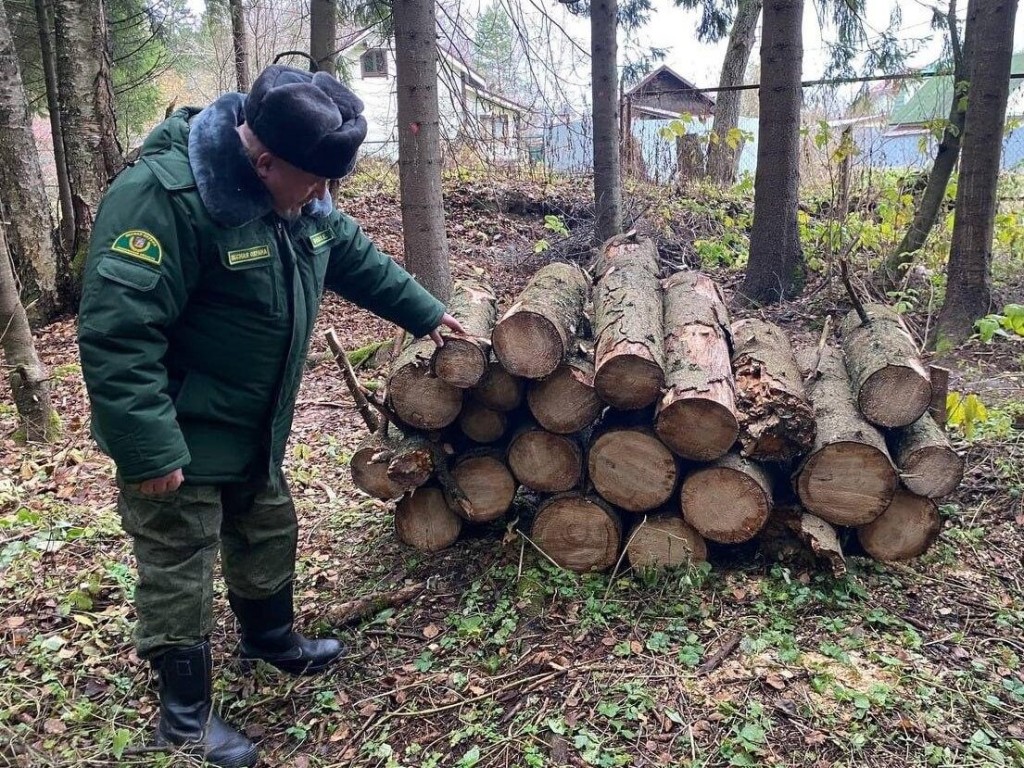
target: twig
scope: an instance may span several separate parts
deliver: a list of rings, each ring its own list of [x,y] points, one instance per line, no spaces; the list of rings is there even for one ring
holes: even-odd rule
[[[378,431],[379,425],[377,417],[371,410],[367,399],[359,383],[333,328],[325,331],[325,336],[337,364],[341,370],[343,378],[368,429],[372,433]]]
[[[553,672],[540,674],[511,682],[496,689],[474,697],[449,704],[427,709],[400,711],[388,713],[385,718],[410,717],[432,715],[494,697],[499,694],[524,684],[530,684],[530,687],[535,688],[567,673],[568,668],[560,668]]]
[[[827,342],[831,323],[831,315],[826,315],[824,323],[817,347],[817,349],[814,366],[807,375],[805,382],[809,382],[817,376],[819,369],[824,348]]]
[[[697,673],[700,675],[706,675],[712,672],[719,667],[730,654],[739,646],[741,639],[740,633],[735,633],[729,637],[718,651],[698,668]]]
[[[854,288],[850,280],[847,260],[845,254],[840,260],[840,272],[842,281],[846,289],[850,299],[863,325],[870,323],[870,319],[865,310],[862,302]]]
[[[372,593],[362,597],[347,601],[335,606],[328,611],[328,618],[334,626],[339,626],[350,624],[388,608],[397,608],[413,600],[421,594],[427,587],[427,582],[421,582],[392,591]]]

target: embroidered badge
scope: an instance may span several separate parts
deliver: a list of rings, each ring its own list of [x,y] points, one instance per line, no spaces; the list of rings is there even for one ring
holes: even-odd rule
[[[154,265],[160,265],[162,261],[162,246],[155,236],[144,230],[130,230],[119,235],[111,246],[111,250]]]
[[[336,238],[332,230],[323,230],[310,235],[309,239],[311,245],[315,250],[333,241]]]
[[[236,250],[227,251],[227,257],[229,266],[236,266],[251,263],[251,262],[270,258],[271,254],[270,248],[266,245],[262,245]]]

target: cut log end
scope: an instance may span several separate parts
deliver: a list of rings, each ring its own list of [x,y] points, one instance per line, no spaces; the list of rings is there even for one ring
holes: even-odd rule
[[[505,434],[508,424],[506,413],[488,408],[478,403],[470,401],[463,408],[458,421],[461,431],[472,441],[483,444],[493,443],[498,440]]]
[[[603,401],[615,408],[625,410],[633,410],[645,407],[655,402],[659,396],[665,383],[663,369],[657,362],[638,355],[629,355],[623,354],[611,358],[597,369],[594,382],[595,388]]]
[[[513,438],[508,451],[508,463],[514,475],[521,484],[535,491],[546,493],[556,493],[570,490],[578,486],[582,478],[583,464],[582,450],[577,442],[568,436],[553,434],[540,429],[526,429]]]
[[[494,410],[506,412],[514,410],[521,404],[524,390],[523,381],[506,371],[499,361],[493,360],[488,365],[487,372],[473,391],[474,398],[483,405]]]
[[[455,337],[446,337],[444,345],[437,350],[434,359],[434,374],[441,380],[461,390],[476,386],[487,372],[488,362],[486,353],[479,343],[467,339]]]
[[[920,495],[932,498],[940,498],[947,495],[957,488],[962,479],[964,470],[964,460],[950,448],[939,446],[927,446],[911,454],[900,468],[901,480],[908,490]]]
[[[833,524],[855,526],[869,523],[881,514],[890,503],[899,479],[887,455],[873,446],[850,441],[841,441],[826,445],[808,458],[798,475],[797,490],[800,500],[806,509]]]
[[[918,557],[928,549],[941,532],[941,520],[936,505],[931,499],[914,494],[904,489],[899,489],[886,510],[872,522],[858,528],[858,537],[861,544],[872,557],[884,561],[900,561]]]
[[[420,551],[434,552],[444,549],[456,541],[461,531],[462,522],[449,505],[441,489],[426,486],[402,497],[396,505],[395,516],[396,533],[402,542]]]
[[[629,562],[635,568],[651,567],[656,568],[679,566],[707,560],[707,548],[703,537],[677,514],[650,516],[636,525],[627,542],[626,551]]]
[[[527,311],[520,311],[502,320],[495,328],[492,337],[493,347],[496,355],[506,370],[513,375],[530,379],[539,379],[551,374],[558,366],[566,354],[565,342],[554,323],[542,315]]]
[[[858,398],[858,407],[868,420],[883,427],[899,427],[909,425],[918,419],[929,407],[932,397],[930,380],[916,367],[888,365],[869,375],[861,387]]]
[[[726,454],[736,441],[739,431],[738,421],[733,411],[719,403],[711,400],[691,398],[684,400],[677,400],[659,411],[656,420],[656,431],[659,437],[673,452],[684,458],[697,461],[712,461]]]
[[[381,450],[379,446],[358,449],[352,456],[350,462],[350,467],[353,484],[362,491],[375,498],[382,500],[389,500],[398,499],[409,487],[388,477],[388,471],[390,456],[378,456]]]
[[[569,434],[580,431],[593,423],[600,415],[603,405],[590,381],[586,380],[586,372],[575,368],[570,364],[562,364],[546,379],[531,383],[527,393],[527,399],[530,410],[537,422],[548,431],[561,434]]]
[[[612,429],[598,436],[591,445],[588,458],[589,477],[598,493],[609,503],[631,512],[641,512],[661,507],[671,499],[677,480],[677,463],[670,450],[647,429]]]
[[[621,545],[621,531],[619,522],[613,512],[597,501],[574,493],[549,499],[540,507],[532,528],[531,537],[535,545],[561,567],[579,573],[607,570],[616,563]]]
[[[720,543],[733,544],[749,541],[763,528],[771,510],[770,489],[746,472],[727,466],[715,466],[698,470],[687,477],[683,484],[680,496],[684,520],[694,527],[704,538]]]
[[[469,500],[472,511],[472,515],[465,515],[465,519],[475,523],[488,522],[501,518],[511,506],[515,496],[517,485],[510,471],[498,458],[490,456],[470,456],[459,461],[452,472],[453,479]]]
[[[407,366],[398,371],[389,379],[388,390],[389,403],[396,414],[403,422],[415,428],[429,431],[442,429],[455,421],[461,409],[463,395],[462,390],[430,374],[426,365],[419,366]]]

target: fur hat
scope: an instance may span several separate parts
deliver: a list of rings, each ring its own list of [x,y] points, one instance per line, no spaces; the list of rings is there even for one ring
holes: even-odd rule
[[[368,132],[362,101],[334,77],[324,72],[310,73],[289,66],[275,64],[268,67],[258,76],[246,98],[244,109],[246,123],[272,153],[305,171],[324,178],[341,178],[351,171],[354,166],[358,149]]]

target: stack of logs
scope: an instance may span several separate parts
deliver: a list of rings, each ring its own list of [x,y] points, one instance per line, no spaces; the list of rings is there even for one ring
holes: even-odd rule
[[[573,265],[555,262],[540,269],[499,320],[495,293],[481,282],[459,282],[450,309],[468,331],[466,336],[449,335],[440,349],[428,340],[411,341],[394,361],[381,410],[388,418],[351,458],[356,487],[380,499],[397,499],[396,530],[402,541],[421,550],[435,551],[456,541],[463,524],[496,521],[509,511],[521,487],[540,499],[528,539],[555,563],[578,572],[612,568],[625,556],[633,566],[674,565],[706,558],[706,541],[736,544],[782,532],[843,572],[841,540],[854,530],[864,551],[881,560],[901,560],[921,555],[940,532],[940,520],[934,499],[949,493],[959,484],[964,466],[929,411],[934,387],[899,316],[883,305],[860,307],[841,323],[842,350],[823,341],[795,353],[782,329],[759,318],[731,322],[718,285],[702,273],[679,272],[661,280],[657,248],[649,241],[621,237],[604,245],[590,275]]]

